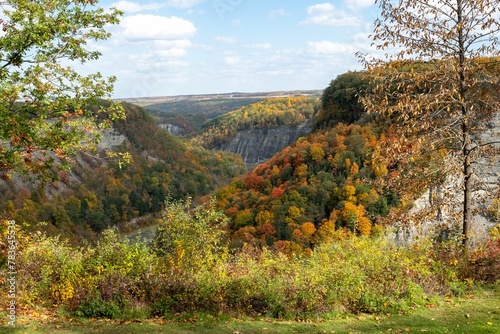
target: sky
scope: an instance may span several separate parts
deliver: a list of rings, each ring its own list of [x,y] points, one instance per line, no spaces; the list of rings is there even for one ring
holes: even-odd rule
[[[116,7],[125,12],[119,25],[108,27],[113,37],[95,45],[103,54],[99,60],[86,64],[84,70],[90,73],[99,72],[107,76],[117,76],[113,98],[121,98],[240,92],[261,92],[291,90],[324,89],[337,75],[362,68],[355,55],[357,51],[370,52],[370,34],[379,10],[372,0],[335,0],[326,2],[321,0],[187,0],[149,1],[99,1],[99,7]]]

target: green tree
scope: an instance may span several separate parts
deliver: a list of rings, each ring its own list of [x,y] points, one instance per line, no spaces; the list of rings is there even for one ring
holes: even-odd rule
[[[115,9],[108,11],[97,7],[98,0],[60,0],[44,1],[12,0],[1,4],[3,17],[0,21],[0,27],[3,32],[0,41],[0,177],[7,178],[14,171],[30,177],[34,175],[43,180],[56,177],[57,173],[49,173],[52,167],[69,168],[69,157],[79,149],[92,147],[99,138],[98,128],[109,125],[111,120],[122,115],[120,104],[112,103],[105,107],[99,105],[101,100],[109,97],[113,88],[114,77],[105,78],[99,73],[84,75],[78,73],[73,65],[98,59],[101,53],[87,47],[88,42],[107,39],[110,35],[105,29],[108,24],[117,24],[121,12]],[[110,117],[97,117],[102,113],[108,113]]]
[[[329,86],[324,90],[321,101],[321,108],[316,118],[315,123],[315,128],[324,128],[333,127],[335,123],[342,122],[349,124],[354,122],[361,118],[365,112],[364,107],[359,101],[359,95],[369,86],[364,72],[348,72],[337,76],[336,80],[332,80]]]
[[[414,143],[412,153],[428,156],[439,149],[447,149],[449,163],[440,165],[447,170],[440,170],[445,175],[460,175],[462,230],[464,245],[468,244],[473,205],[472,200],[474,188],[479,181],[474,175],[474,166],[482,157],[498,153],[486,151],[494,147],[494,143],[482,141],[480,135],[499,109],[498,59],[492,58],[500,56],[499,43],[500,22],[498,18],[498,0],[376,0],[381,9],[381,17],[375,21],[373,38],[375,46],[386,53],[386,58],[376,59],[359,54],[371,76],[374,89],[361,100],[369,112],[386,113],[396,118],[402,134],[395,148],[407,147],[410,141]]]
[[[191,209],[191,199],[184,201],[166,201],[162,222],[157,229],[153,242],[153,249],[159,256],[163,256],[167,265],[171,269],[181,270],[187,274],[191,274],[198,271],[205,269],[211,266],[219,255],[227,251],[227,247],[224,241],[224,229],[228,222],[228,218],[221,212],[215,209],[215,199],[205,205],[200,205]]]

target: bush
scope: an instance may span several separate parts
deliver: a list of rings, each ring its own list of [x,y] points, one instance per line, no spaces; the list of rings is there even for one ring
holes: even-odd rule
[[[82,274],[81,260],[82,260],[81,254],[73,249],[58,237],[49,237],[39,231],[28,235],[20,241],[16,261],[18,276],[18,292],[21,302],[28,304],[38,304],[46,306],[58,305],[69,301],[74,298],[79,279]]]
[[[94,317],[116,317],[127,309],[128,305],[145,301],[149,289],[148,278],[151,270],[155,265],[155,257],[150,254],[148,248],[142,243],[131,243],[125,239],[120,239],[115,230],[105,230],[101,239],[95,247],[89,246],[85,248],[72,248],[56,237],[49,237],[42,233],[38,232],[30,234],[23,238],[19,248],[17,268],[19,274],[18,287],[21,302],[31,305],[35,304],[50,307],[54,305],[63,307],[69,311],[80,315]]]
[[[93,318],[103,318],[116,319],[121,317],[122,310],[125,306],[123,302],[115,301],[116,300],[109,301],[105,301],[98,295],[96,296],[90,297],[80,303],[77,310],[76,310],[75,314],[82,317]]]
[[[228,247],[224,230],[228,220],[224,214],[215,209],[215,200],[192,209],[191,200],[186,201],[166,202],[162,223],[158,228],[152,244],[152,249],[160,261],[155,269],[156,283],[151,294],[151,300],[154,304],[153,310],[156,314],[174,310],[180,312],[199,307],[210,309],[218,290],[219,278],[225,276],[225,264],[229,255]]]
[[[213,314],[228,313],[234,315],[264,315],[275,318],[311,318],[330,313],[378,313],[397,312],[425,303],[428,297],[438,294],[460,293],[469,280],[492,282],[499,279],[500,267],[500,239],[494,239],[464,258],[458,243],[454,241],[435,243],[423,241],[412,246],[396,247],[381,237],[357,237],[352,233],[341,233],[305,255],[286,254],[245,244],[238,253],[230,254],[219,225],[227,220],[210,203],[192,209],[188,202],[175,202],[168,205],[152,251],[142,243],[132,243],[118,235],[115,230],[106,230],[97,245],[83,248],[71,248],[57,238],[47,237],[42,233],[20,234],[19,261],[19,291],[23,291],[22,302],[50,307],[57,305],[79,316],[92,317],[119,318],[145,317],[149,315],[164,316],[202,312]]]
[[[469,257],[467,270],[464,274],[465,278],[469,278],[478,281],[486,283],[494,283],[500,280],[500,238],[488,240],[486,244],[472,252]]]

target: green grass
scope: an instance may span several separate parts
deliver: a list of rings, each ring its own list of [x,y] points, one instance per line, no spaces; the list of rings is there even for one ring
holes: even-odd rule
[[[40,320],[36,321],[21,317],[20,324],[15,327],[0,326],[0,333],[65,333],[69,334],[92,333],[122,334],[133,333],[141,334],[152,333],[199,333],[203,334],[214,333],[329,333],[486,333],[496,334],[500,332],[500,284],[479,290],[472,296],[443,300],[405,314],[385,315],[332,316],[330,320],[321,319],[307,322],[279,321],[264,319],[218,319],[205,315],[195,315],[190,319],[171,321],[162,321],[161,319],[149,320],[123,321],[70,319],[45,322]],[[5,324],[5,311],[0,316]]]

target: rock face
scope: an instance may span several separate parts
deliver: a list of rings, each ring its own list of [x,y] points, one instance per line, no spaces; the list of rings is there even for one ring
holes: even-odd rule
[[[186,135],[186,130],[183,128],[173,124],[167,123],[163,123],[159,124],[159,127],[165,130],[171,134],[177,136],[182,136]]]
[[[270,158],[276,153],[295,142],[300,137],[306,135],[311,132],[312,126],[310,122],[306,122],[297,127],[282,127],[271,129],[251,129],[240,131],[231,142],[216,147],[217,150],[229,151],[241,155],[244,162],[248,165],[254,165],[262,162]]]
[[[389,237],[399,244],[410,243],[418,239],[433,236],[447,238],[454,234],[461,234],[461,215],[463,194],[460,190],[459,179],[450,179],[441,187],[429,189],[420,198],[416,200],[410,214],[428,213],[432,212],[433,217],[422,223],[416,224],[410,221],[395,224],[395,231]],[[480,183],[477,190],[473,191],[473,208],[475,212],[471,224],[470,236],[473,243],[478,243],[485,239],[488,233],[497,223],[489,219],[487,212],[488,207],[491,203],[500,184],[500,164],[497,160],[488,158],[480,158],[475,165],[475,174]],[[485,131],[481,134],[479,141],[483,143],[492,143],[495,149],[500,150],[500,112],[497,112]],[[437,207],[436,202],[447,203]]]
[[[111,129],[106,129],[102,131],[101,132],[101,140],[98,145],[100,149],[107,150],[111,150],[116,147],[121,145],[126,139],[126,137],[118,132],[115,128],[109,128]]]

